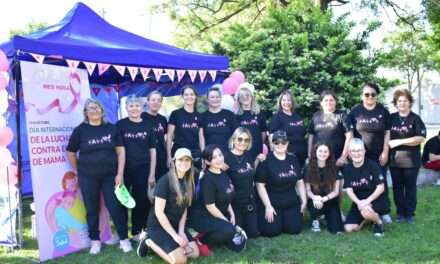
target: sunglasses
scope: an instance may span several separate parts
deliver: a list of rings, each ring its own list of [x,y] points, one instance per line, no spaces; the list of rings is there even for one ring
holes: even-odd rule
[[[285,145],[289,142],[285,140],[276,140],[278,141],[274,141],[273,144],[276,145],[281,145],[279,144],[284,145]]]
[[[240,143],[244,142],[245,143],[249,143],[250,142],[250,138],[237,137],[237,141]]]
[[[366,97],[370,97],[374,98],[378,95],[375,93],[364,93],[363,95]]]

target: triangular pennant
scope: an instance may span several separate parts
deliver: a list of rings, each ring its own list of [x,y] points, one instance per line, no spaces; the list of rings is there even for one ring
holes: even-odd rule
[[[196,78],[197,74],[197,70],[188,70],[188,73],[192,82],[194,82]]]
[[[92,75],[94,70],[96,66],[96,63],[92,62],[87,62],[83,61],[83,63],[84,63],[89,74],[90,75]]]
[[[41,64],[42,63],[43,63],[45,56],[43,55],[33,53],[29,53],[37,62]]]
[[[110,94],[112,91],[112,87],[106,87],[104,88],[106,92]]]
[[[122,77],[124,76],[125,72],[125,66],[117,65],[112,65]]]
[[[111,65],[109,64],[102,63],[98,63],[98,72],[99,76],[100,76],[108,70]]]
[[[127,66],[127,68],[131,77],[132,81],[134,81],[139,70],[139,68],[137,67],[133,67]]]
[[[206,76],[207,72],[206,70],[200,70],[198,71],[201,81],[202,82],[203,82]]]
[[[212,79],[212,81],[215,81],[217,72],[216,70],[209,70],[208,72]]]
[[[160,78],[163,71],[163,69],[155,68],[152,69],[156,80],[158,83],[160,80]]]
[[[175,71],[174,69],[165,69],[166,74],[167,74],[172,82],[174,81]]]
[[[72,73],[75,72],[80,62],[80,61],[66,59],[66,61],[68,65],[68,66]]]
[[[180,82],[183,77],[184,77],[186,70],[176,70],[178,82]]]
[[[97,96],[98,96],[99,93],[101,89],[99,88],[93,87],[92,90],[96,97]]]
[[[140,71],[142,76],[144,80],[145,81],[148,77],[149,74],[151,70],[151,68],[140,68]]]

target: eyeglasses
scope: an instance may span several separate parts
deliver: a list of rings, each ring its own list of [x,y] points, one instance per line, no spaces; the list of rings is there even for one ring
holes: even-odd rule
[[[101,108],[97,106],[95,107],[88,107],[86,108],[87,112],[101,112]]]
[[[236,137],[238,138],[236,138],[239,143],[244,143],[242,142],[246,143],[249,143],[250,142],[250,138]]]
[[[285,145],[289,142],[285,140],[277,140],[272,143],[275,145],[281,145],[279,144],[284,145]]]
[[[363,95],[366,97],[370,97],[374,98],[378,95],[375,93],[364,93]]]
[[[252,96],[248,93],[242,93],[244,94],[240,94],[239,97],[242,98],[248,98]]]

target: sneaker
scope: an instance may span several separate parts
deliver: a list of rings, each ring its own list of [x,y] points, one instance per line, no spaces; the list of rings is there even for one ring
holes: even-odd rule
[[[92,240],[90,244],[91,244],[90,250],[89,253],[93,255],[96,255],[100,253],[101,249],[101,242],[98,240]]]
[[[401,223],[407,220],[406,219],[404,216],[398,215],[397,219],[396,220],[397,223]]]
[[[387,224],[391,224],[392,223],[392,219],[390,215],[388,214],[383,215],[381,216],[383,223]]]
[[[106,245],[116,245],[119,241],[119,236],[116,234],[112,234],[112,237],[109,239],[105,241],[102,242]]]
[[[416,223],[415,222],[415,220],[414,216],[407,216],[405,219],[407,223],[412,224]]]
[[[432,184],[435,186],[440,186],[440,179],[439,179],[434,183]]]
[[[123,239],[125,240],[120,240],[119,244],[119,248],[125,253],[131,252],[133,249],[129,240],[130,239]]]
[[[119,184],[121,185],[116,186],[114,192],[119,202],[124,206],[130,209],[134,208],[136,205],[135,201],[127,189],[124,184]]]
[[[313,220],[312,223],[311,231],[314,232],[319,232],[321,231],[320,226],[319,220]]]
[[[374,236],[379,237],[383,237],[384,235],[384,230],[383,223],[379,224],[374,224],[373,229]]]
[[[142,257],[143,257],[147,256],[149,248],[147,244],[146,245],[147,238],[148,240],[148,235],[146,235],[142,237],[138,244],[136,252],[137,256]]]

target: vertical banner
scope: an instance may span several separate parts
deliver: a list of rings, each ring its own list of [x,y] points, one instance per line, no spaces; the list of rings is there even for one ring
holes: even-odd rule
[[[21,62],[22,77],[30,162],[36,214],[37,236],[41,261],[65,255],[79,250],[89,245],[85,209],[80,192],[76,174],[72,171],[66,156],[66,148],[72,130],[83,121],[83,105],[86,99],[90,97],[90,92],[87,72],[81,68],[72,73],[69,68],[28,62]],[[108,222],[108,213],[104,208],[101,213],[100,226],[102,240],[111,239],[111,232]]]

